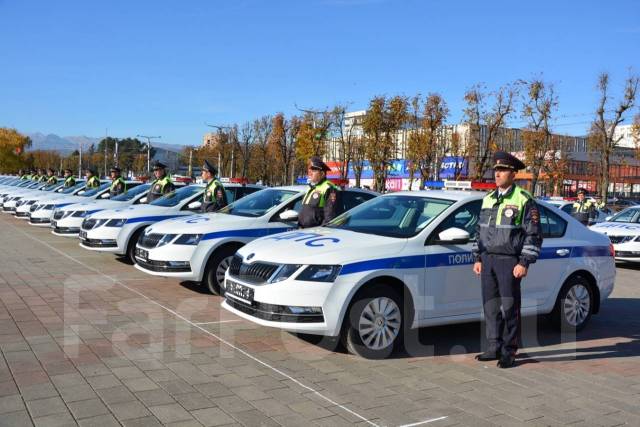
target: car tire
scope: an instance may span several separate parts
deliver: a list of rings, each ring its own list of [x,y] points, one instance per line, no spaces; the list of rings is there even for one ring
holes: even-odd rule
[[[232,258],[235,253],[242,245],[229,245],[217,250],[216,250],[209,260],[205,270],[203,283],[209,292],[215,295],[222,295],[222,282],[224,279],[224,273],[229,266]]]
[[[396,348],[400,347],[403,339],[406,320],[404,306],[402,299],[394,289],[381,285],[375,285],[370,289],[355,298],[348,310],[342,335],[344,344],[348,351],[353,354],[368,359],[384,359],[390,356]]]
[[[134,265],[136,264],[136,260],[135,255],[136,245],[141,235],[144,231],[144,227],[135,231],[129,240],[127,247],[126,258]]]
[[[562,332],[577,332],[583,329],[590,319],[593,311],[594,303],[594,294],[590,283],[584,276],[576,275],[567,280],[564,284],[559,293],[551,318],[555,327]]]

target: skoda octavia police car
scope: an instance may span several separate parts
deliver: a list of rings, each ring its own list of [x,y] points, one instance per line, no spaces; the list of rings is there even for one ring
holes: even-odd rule
[[[640,206],[634,206],[621,211],[611,217],[605,222],[590,226],[591,230],[607,235],[614,247],[616,260],[630,262],[640,262]]]
[[[15,216],[19,218],[28,219],[31,212],[35,210],[39,204],[47,205],[53,203],[53,200],[59,199],[77,194],[85,189],[85,181],[77,181],[76,185],[64,188],[62,181],[60,184],[54,191],[50,192],[34,194],[29,196],[24,196],[16,205]]]
[[[7,192],[9,193],[2,198],[2,211],[5,213],[9,213],[13,214],[15,211],[16,205],[23,197],[38,193],[41,191],[51,191],[59,186],[61,184],[47,184],[43,182],[36,183],[33,183],[23,188],[17,188],[14,190]]]
[[[86,249],[97,251],[111,252],[117,255],[126,255],[131,262],[135,262],[135,244],[146,227],[156,222],[172,218],[191,215],[200,210],[202,197],[205,186],[198,184],[181,188],[162,197],[146,205],[137,205],[126,208],[105,210],[92,214],[83,221],[79,235],[80,245]],[[263,186],[234,184],[226,184],[225,189],[228,201],[232,201],[247,194],[260,190]]]
[[[282,233],[258,239],[239,249],[225,275],[223,307],[240,316],[260,324],[295,332],[331,336],[341,336],[350,352],[369,358],[387,357],[402,339],[406,328],[474,321],[481,319],[482,305],[480,279],[472,271],[473,258],[470,239],[475,233],[483,195],[457,191],[394,192],[371,200],[337,217],[328,226]],[[540,202],[540,219],[544,235],[544,242],[539,260],[530,266],[529,273],[522,283],[522,309],[524,315],[552,313],[558,324],[566,328],[581,329],[599,308],[601,301],[609,296],[614,287],[615,271],[612,249],[607,238],[589,230],[567,214]]]
[[[297,215],[308,186],[287,186],[261,190],[231,204],[217,213],[192,216],[164,221],[154,224],[138,242],[136,252],[136,268],[151,274],[202,282],[213,293],[218,293],[226,271],[234,254],[240,247],[256,238],[297,228]],[[345,211],[376,196],[374,192],[356,189],[348,189],[341,192],[339,212]]]

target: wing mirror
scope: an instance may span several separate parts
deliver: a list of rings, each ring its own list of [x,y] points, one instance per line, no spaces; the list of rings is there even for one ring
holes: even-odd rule
[[[196,210],[201,208],[202,204],[202,202],[200,201],[193,201],[187,205],[187,209],[190,210]]]
[[[110,197],[110,193],[108,192],[103,193],[100,197],[102,199],[109,199]]]
[[[608,221],[606,222],[610,221],[613,216],[611,214],[609,217],[608,215],[605,219],[605,221]]]
[[[468,243],[471,237],[469,233],[465,230],[456,227],[452,227],[443,231],[438,234],[438,243],[449,244],[461,244]]]
[[[298,212],[294,210],[286,210],[279,215],[279,219],[282,221],[286,222],[290,222],[297,221],[298,217]]]
[[[145,197],[142,197],[139,201],[140,204],[146,204],[148,201],[147,196],[143,196]]]

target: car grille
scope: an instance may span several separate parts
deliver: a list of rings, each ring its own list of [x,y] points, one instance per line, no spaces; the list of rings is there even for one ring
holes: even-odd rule
[[[29,223],[34,224],[42,224],[49,223],[50,221],[50,219],[45,217],[41,218],[37,218],[31,217],[30,216]]]
[[[85,240],[81,240],[80,244],[83,246],[94,248],[113,248],[117,247],[117,243],[115,242],[109,242],[107,243],[102,240],[98,239],[83,239]]]
[[[147,235],[143,234],[142,234],[138,242],[138,243],[141,247],[149,249],[154,248],[158,245],[159,241],[165,236],[162,234],[154,234],[152,233]]]
[[[28,213],[26,212],[16,212],[15,215],[17,217],[27,217],[28,215]]]
[[[54,214],[53,218],[56,220],[61,220],[64,215],[65,212],[63,211],[56,211]]]
[[[78,234],[79,232],[79,228],[75,227],[55,227],[54,229],[53,227],[53,232],[59,234]]]
[[[150,260],[146,261],[141,259],[140,257],[136,257],[136,263],[142,267],[148,270],[156,272],[191,272],[190,264],[185,266],[173,266],[168,263],[164,261]]]
[[[633,240],[633,238],[636,236],[608,236],[611,242],[615,244]]]
[[[231,297],[227,297],[225,301],[229,306],[242,312],[257,318],[269,321],[282,322],[307,323],[324,323],[324,317],[322,313],[314,314],[294,314],[289,307],[277,305],[261,303],[255,301],[250,304],[245,303]]]
[[[241,280],[254,284],[260,284],[266,282],[275,272],[278,269],[279,265],[257,262],[249,264],[242,261],[242,257],[238,255],[234,255],[230,267],[229,273],[233,276]]]

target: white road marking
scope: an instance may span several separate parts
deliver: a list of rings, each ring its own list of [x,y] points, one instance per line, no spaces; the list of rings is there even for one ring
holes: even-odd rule
[[[158,306],[197,329],[244,355],[259,364],[277,373],[301,387],[311,392],[320,398],[339,408],[372,426],[377,427],[382,427],[343,405],[338,403],[309,386],[306,385],[300,381],[277,368],[265,362],[217,335],[209,331],[198,324],[194,323],[184,316],[152,299],[138,291],[126,285],[115,278],[106,274],[63,252],[45,242],[38,239],[9,223],[12,228],[22,233],[29,238],[43,245],[87,269],[112,281],[112,283],[120,286]]]
[[[236,322],[240,322],[243,320],[237,319],[233,320],[225,320],[206,322],[199,322],[194,324],[197,325],[205,325],[216,324],[227,323]]]
[[[447,416],[443,416],[441,417],[425,420],[423,421],[410,424],[407,424],[399,426],[400,427],[412,427],[426,424],[445,419],[447,418]]]

